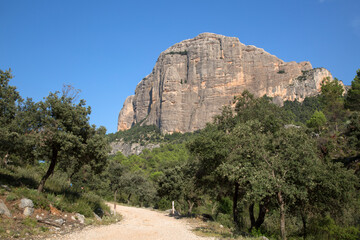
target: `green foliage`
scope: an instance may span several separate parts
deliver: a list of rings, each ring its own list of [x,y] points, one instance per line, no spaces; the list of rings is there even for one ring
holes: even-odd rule
[[[352,113],[349,119],[349,124],[348,122],[347,128],[345,133],[348,137],[350,148],[354,149],[358,152],[356,153],[360,153],[360,114],[359,112],[355,112],[353,113]]]
[[[187,55],[187,51],[186,50],[182,51],[172,51],[166,54],[172,55],[176,54],[183,55]]]
[[[171,201],[166,198],[161,198],[160,200],[156,202],[155,207],[156,208],[162,210],[166,210],[171,208],[171,203],[172,205]]]
[[[127,143],[140,143],[141,145],[145,145],[150,143],[154,144],[159,143],[163,143],[167,144],[171,143],[175,144],[184,142],[190,138],[194,133],[180,133],[176,132],[171,134],[162,134],[157,126],[153,125],[142,125],[143,121],[129,128],[128,130],[120,131],[113,133],[108,134],[107,136],[110,142],[121,140]]]
[[[115,133],[111,133],[107,135],[109,139],[110,142],[121,139],[125,142],[127,143],[131,143],[138,142],[140,138],[141,139],[148,140],[152,142],[155,142],[160,139],[161,134],[159,128],[158,128],[154,125],[141,125],[141,123],[138,123],[128,130],[123,131],[119,131]]]
[[[286,111],[291,112],[294,116],[294,121],[297,123],[301,123],[305,124],[307,120],[309,120],[315,111],[321,111],[321,106],[318,95],[313,97],[306,97],[303,102],[298,102],[297,100],[293,101],[285,101],[284,104],[283,109]]]
[[[221,224],[225,227],[229,228],[233,228],[234,226],[234,222],[233,222],[230,214],[219,213],[216,218],[216,221]]]
[[[357,74],[351,84],[351,88],[348,91],[345,101],[345,107],[348,109],[352,111],[360,111],[360,69],[358,69],[357,72]]]
[[[329,212],[339,217],[341,213],[335,210],[340,210],[353,201],[356,180],[351,172],[332,162],[325,162],[318,158],[319,154],[315,141],[308,136],[304,128],[292,127],[284,128],[285,124],[291,122],[291,118],[285,110],[271,104],[268,98],[264,97],[259,99],[254,98],[249,92],[245,92],[236,99],[235,115],[229,108],[224,108],[222,115],[216,117],[214,123],[209,125],[188,144],[189,151],[193,154],[197,168],[196,176],[200,185],[208,191],[209,186],[216,189],[218,195],[233,196],[233,207],[232,211],[235,223],[240,220],[241,206],[246,203],[259,203],[259,215],[258,219],[251,219],[251,226],[259,226],[263,221],[260,217],[261,210],[264,218],[267,211],[271,210],[277,212],[278,217],[281,221],[281,234],[284,239],[286,235],[286,215],[291,208],[295,216],[314,215],[324,212]],[[310,126],[320,127],[325,123],[323,114],[317,111],[309,122]],[[228,186],[234,186],[232,191]],[[245,226],[238,223],[238,227]],[[335,99],[328,95],[329,99]]]
[[[8,85],[12,76],[10,68],[8,71],[4,71],[0,70],[0,165],[6,165],[9,161],[13,160],[13,155],[16,151],[16,148],[20,145],[19,134],[20,130],[17,123],[17,117],[22,101],[23,101],[16,89],[16,87]]]
[[[240,97],[235,98],[236,104],[235,108],[236,116],[237,121],[241,122],[245,122],[251,120],[258,120],[264,127],[266,131],[275,132],[286,124],[293,122],[293,116],[286,111],[275,104],[271,103],[271,98],[264,96],[260,98],[255,98],[252,94],[245,90]]]
[[[12,193],[8,194],[8,196],[6,197],[6,201],[13,201],[19,199],[19,198],[16,194]]]
[[[219,205],[218,210],[219,212],[225,214],[229,214],[227,215],[231,214],[232,208],[233,207],[232,204],[233,204],[231,199],[229,197],[225,197],[223,198],[219,201]]]
[[[71,96],[65,89],[62,96],[59,96],[59,92],[51,93],[44,101],[39,103],[40,120],[36,135],[38,139],[36,146],[36,155],[40,158],[51,163],[48,170],[40,182],[38,191],[42,191],[47,179],[53,172],[57,163],[64,171],[71,170],[75,173],[79,168],[85,164],[91,165],[95,170],[100,171],[104,165],[109,150],[109,146],[105,138],[106,129],[102,127],[97,130],[94,125],[90,126],[89,121],[89,115],[91,111],[90,107],[85,107],[85,100],[80,100],[78,104],[73,103],[77,95]]]
[[[15,194],[20,197],[18,198],[23,198],[23,197],[31,199],[33,201],[35,209],[36,208],[49,209],[49,202],[46,197],[46,195],[39,193],[36,190],[27,188],[18,188],[15,190]]]
[[[318,132],[320,132],[322,127],[324,126],[326,122],[326,118],[322,111],[315,111],[313,115],[311,117],[306,123],[309,128],[313,128],[314,129]]]
[[[24,168],[20,167],[9,167],[6,169],[0,167],[1,184],[6,184],[12,187],[12,191],[7,196],[9,202],[23,198],[28,198],[32,200],[35,208],[48,209],[50,204],[63,211],[74,212],[78,212],[83,214],[88,217],[93,217],[93,212],[97,212],[101,208],[105,213],[110,211],[103,201],[102,198],[94,193],[88,192],[79,193],[74,191],[68,186],[65,187],[63,183],[63,173],[57,172],[54,173],[55,177],[59,181],[49,181],[46,187],[46,193],[40,193],[34,188],[38,184],[36,184],[40,179],[38,175],[40,166],[28,166]]]
[[[328,239],[349,240],[355,240],[359,239],[360,235],[360,231],[358,228],[354,227],[344,227],[337,225],[336,224],[334,220],[329,216],[326,216],[320,219],[319,219],[309,226],[311,226],[310,232],[314,232],[315,239]]]
[[[32,227],[32,228],[36,227],[37,223],[37,221],[31,218],[26,218],[22,220],[22,223],[26,226]]]
[[[344,96],[343,98],[344,89],[339,80],[335,78],[334,80],[330,80],[330,78],[325,78],[322,83],[321,86],[320,103],[321,101],[323,111],[327,119],[331,124],[330,126],[334,126],[334,130],[337,131],[339,130],[338,127],[341,121],[343,121],[346,116],[346,112],[344,108]]]

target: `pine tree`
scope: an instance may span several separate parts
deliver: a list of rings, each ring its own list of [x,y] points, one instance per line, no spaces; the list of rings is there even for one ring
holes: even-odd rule
[[[360,111],[360,69],[358,69],[357,72],[357,74],[351,84],[351,87],[348,92],[347,96],[345,100],[345,107],[350,110],[353,111]]]

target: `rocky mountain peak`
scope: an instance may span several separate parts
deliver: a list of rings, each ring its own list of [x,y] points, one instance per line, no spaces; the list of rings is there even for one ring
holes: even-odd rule
[[[234,96],[238,95],[246,89],[258,96],[266,95],[274,98],[274,101],[280,104],[285,100],[295,100],[302,101],[305,97],[315,95],[320,91],[320,84],[324,77],[332,77],[329,71],[323,68],[314,69],[309,62],[285,62],[261,49],[254,46],[242,44],[238,38],[224,36],[212,33],[202,33],[192,39],[185,40],[175,44],[161,53],[151,73],[138,83],[134,95],[127,98],[119,115],[118,124],[118,130],[125,130],[138,123],[149,125],[153,124],[158,126],[164,133],[181,132],[190,132],[203,128],[207,122],[211,121],[213,116],[220,113],[222,106],[230,104]]]

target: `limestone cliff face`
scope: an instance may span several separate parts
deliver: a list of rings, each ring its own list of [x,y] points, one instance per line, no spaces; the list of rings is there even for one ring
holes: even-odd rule
[[[124,130],[139,122],[149,125],[154,123],[165,133],[194,131],[205,127],[206,123],[211,121],[213,116],[220,113],[223,105],[231,104],[233,97],[240,94],[246,89],[258,96],[268,95],[280,104],[285,100],[296,100],[301,101],[307,96],[316,95],[320,89],[320,84],[324,77],[332,77],[329,71],[323,68],[313,69],[309,62],[285,62],[259,48],[242,44],[237,38],[208,33],[203,33],[194,38],[178,43],[161,53],[152,72],[137,85],[134,95],[127,98],[119,115],[118,124],[118,130]]]

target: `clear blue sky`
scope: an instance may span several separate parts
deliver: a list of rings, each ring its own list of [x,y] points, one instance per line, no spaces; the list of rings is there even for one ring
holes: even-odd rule
[[[336,77],[349,85],[360,67],[360,0],[224,0],[220,1],[204,0],[161,1],[81,0],[0,0],[0,69],[5,70],[11,68],[15,78],[10,82],[17,87],[23,98],[30,97],[39,102],[51,92],[62,89],[63,84],[71,84],[82,91],[80,97],[86,100],[88,105],[92,107],[91,123],[105,126],[109,132],[116,132],[118,114],[126,97],[134,93],[135,87],[141,79],[150,73],[160,53],[172,45],[185,39],[192,38],[203,32],[211,32],[228,36],[238,37],[242,43],[259,47],[285,61],[310,61],[314,67],[325,67]]]

